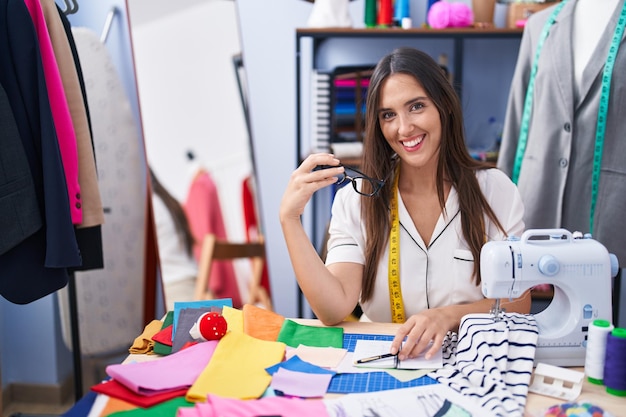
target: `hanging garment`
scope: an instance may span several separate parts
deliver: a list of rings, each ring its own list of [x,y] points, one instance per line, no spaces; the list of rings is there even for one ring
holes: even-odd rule
[[[248,242],[257,241],[262,234],[261,231],[257,206],[256,192],[254,185],[253,178],[250,176],[244,179],[242,189],[242,197],[246,235]],[[267,262],[264,262],[260,285],[266,292],[271,300],[271,291],[268,271]]]
[[[54,0],[39,0],[48,30],[53,50],[58,67],[63,89],[67,102],[70,117],[75,134],[78,160],[78,179],[81,197],[82,222],[77,227],[87,227],[104,224],[104,216],[97,178],[91,134],[87,120],[87,116],[75,60],[71,50],[69,37],[71,33],[67,34]]]
[[[4,89],[0,84],[0,214],[0,255],[5,253],[41,228],[43,224],[37,202],[34,183],[23,147],[15,119],[7,96]]]
[[[81,224],[77,226],[75,232],[77,241],[82,257],[82,265],[77,270],[99,269],[104,268],[101,225],[104,221],[104,215],[97,176],[91,127],[89,119],[88,106],[82,71],[74,40],[71,31],[71,26],[65,15],[53,0],[43,0],[42,5],[61,75],[76,135],[79,170],[78,180],[81,190],[83,215]]]
[[[62,82],[57,60],[55,56],[47,26],[39,0],[24,0],[31,16],[39,42],[41,57],[47,90],[59,147],[63,164],[68,194],[71,218],[74,224],[82,224],[82,203],[78,175],[78,158],[75,132],[70,113],[64,88]]]
[[[222,213],[217,189],[213,180],[209,173],[202,169],[197,172],[190,185],[184,206],[195,242],[194,249],[194,256],[199,263],[202,244],[205,234],[214,234],[219,239],[228,239]],[[209,289],[216,298],[231,298],[233,307],[240,308],[242,303],[234,267],[231,261],[215,261],[211,269],[211,275],[209,279]]]
[[[4,88],[14,116],[35,186],[37,201],[43,222],[43,227],[0,256],[0,294],[13,303],[24,304],[34,301],[65,286],[68,281],[67,268],[81,265],[81,258],[76,241],[70,211],[64,170],[58,144],[38,42],[29,11],[22,0],[0,0],[0,83]],[[3,218],[5,213],[0,213]]]

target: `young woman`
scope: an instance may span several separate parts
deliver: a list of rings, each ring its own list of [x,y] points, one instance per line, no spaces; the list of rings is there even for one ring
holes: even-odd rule
[[[280,221],[298,283],[316,315],[325,324],[332,325],[342,321],[359,303],[365,315],[374,322],[401,322],[390,353],[399,353],[399,360],[425,353],[428,359],[440,348],[447,332],[457,330],[462,317],[469,313],[488,312],[494,302],[481,295],[479,262],[481,246],[488,240],[501,240],[510,235],[521,235],[524,229],[522,203],[516,187],[505,174],[471,158],[465,144],[462,109],[457,94],[438,65],[429,55],[412,48],[399,48],[383,58],[377,65],[370,80],[366,104],[366,125],[361,173],[342,166],[332,154],[312,154],[293,172],[281,202]],[[354,183],[338,190],[333,203],[326,260],[323,264],[299,220],[313,192],[337,182],[339,177]],[[526,294],[518,300],[503,300],[507,310],[528,313],[531,298]],[[405,348],[400,349],[406,336]]]

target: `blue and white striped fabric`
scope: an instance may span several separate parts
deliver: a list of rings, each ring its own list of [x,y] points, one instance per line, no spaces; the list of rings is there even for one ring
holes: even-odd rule
[[[477,401],[482,407],[493,415],[510,417],[523,416],[533,365],[538,335],[538,329],[534,316],[514,313],[504,313],[500,321],[495,321],[490,314],[471,314],[464,317],[461,323],[458,335],[450,332],[444,343],[443,350],[444,367],[429,374],[434,379]]]

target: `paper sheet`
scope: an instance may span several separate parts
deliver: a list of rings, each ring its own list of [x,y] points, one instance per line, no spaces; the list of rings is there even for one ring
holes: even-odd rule
[[[442,349],[439,349],[434,357],[427,359],[422,355],[412,359],[408,359],[401,361],[396,361],[396,357],[386,358],[360,364],[356,364],[357,367],[384,369],[410,369],[414,370],[423,369],[438,369],[443,367]],[[360,359],[366,358],[387,353],[390,351],[392,342],[384,340],[357,340],[355,347],[353,358],[355,362]]]

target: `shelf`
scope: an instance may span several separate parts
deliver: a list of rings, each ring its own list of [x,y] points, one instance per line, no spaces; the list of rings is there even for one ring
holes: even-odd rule
[[[320,28],[301,28],[296,30],[296,37],[309,37],[319,39],[333,37],[375,37],[379,38],[384,37],[441,37],[450,38],[459,37],[463,38],[480,37],[493,37],[497,38],[508,37],[520,37],[524,29],[496,28],[459,28],[439,29],[417,28],[406,29],[394,28]]]

